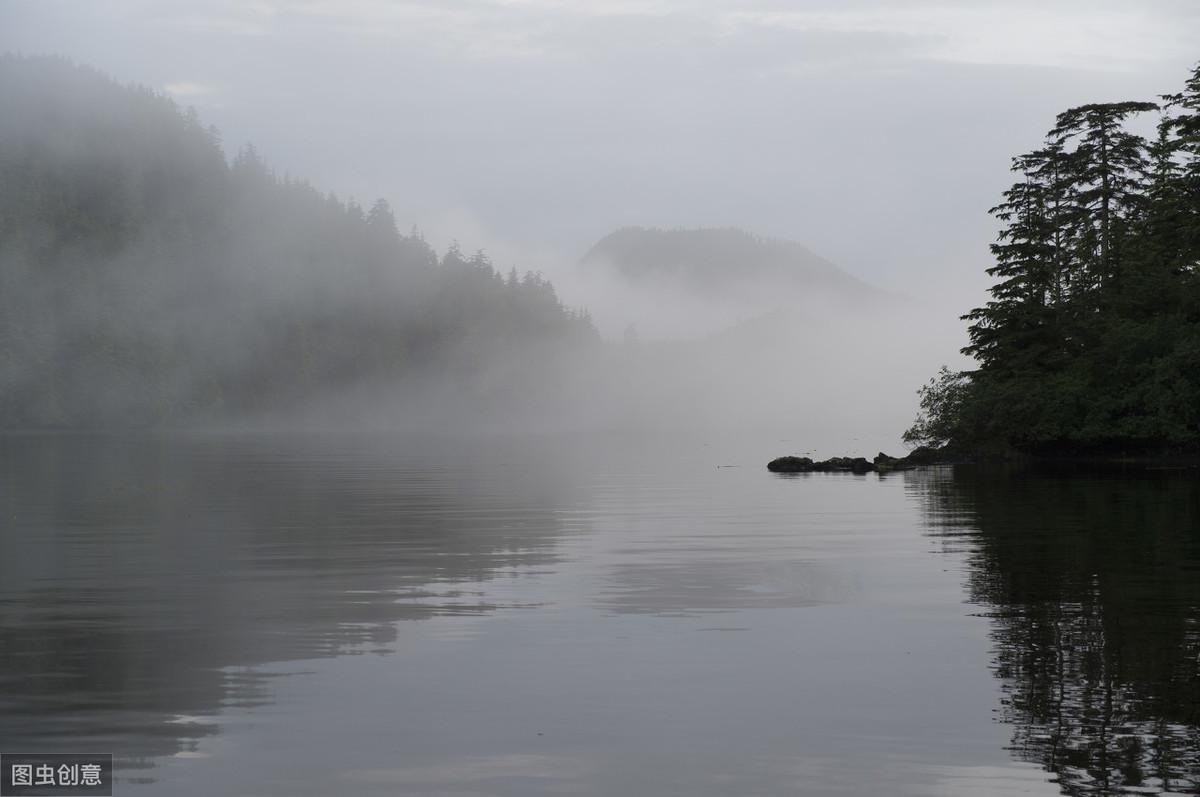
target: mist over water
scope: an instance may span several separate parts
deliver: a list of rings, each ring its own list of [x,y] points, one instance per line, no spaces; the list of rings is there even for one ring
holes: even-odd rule
[[[492,439],[489,444],[429,438],[196,434],[184,437],[66,435],[9,437],[0,457],[2,632],[0,743],[66,751],[102,746],[117,753],[119,788],[134,794],[199,794],[217,791],[532,794],[640,791],[669,794],[878,791],[909,794],[1118,793],[1125,788],[1187,794],[1197,787],[1192,573],[1198,565],[1195,480],[1169,472],[1127,479],[1114,491],[1113,475],[1063,474],[1047,479],[946,468],[889,475],[770,475],[755,467],[715,468],[705,447],[609,437]]]
[[[699,438],[771,435],[792,451],[865,454],[894,449],[915,408],[914,390],[939,363],[954,357],[961,334],[923,299],[880,290],[795,242],[758,236],[735,228],[625,229],[611,233],[582,255],[521,269],[455,243],[438,253],[417,229],[401,234],[394,212],[383,199],[364,207],[278,173],[256,148],[226,153],[218,132],[154,92],[121,86],[98,73],[62,60],[6,56],[1,89],[16,113],[5,118],[1,147],[8,175],[4,243],[0,413],[7,428],[211,428],[490,433],[601,431]]]
[[[940,390],[922,393],[925,429],[944,419],[928,413],[988,357],[994,379],[977,426],[1031,417],[1030,434],[1168,431],[1172,442],[1196,439],[1195,186],[1200,184],[1200,72],[1174,100],[1160,97],[1193,67],[1200,13],[1185,3],[933,3],[632,0],[625,2],[192,2],[0,2],[0,753],[114,753],[117,795],[544,795],[1200,795],[1200,487],[1187,462],[1147,469],[961,464],[859,473],[769,473],[775,457],[900,454],[924,384],[945,364]],[[1116,212],[1059,214],[1060,199],[1098,198],[1091,124],[1116,106],[1088,106],[1057,143],[1037,144],[1057,112],[1073,104],[1159,98],[1129,105]],[[1026,168],[1009,194],[1011,155],[1041,145],[1028,163],[1076,164],[1075,183]],[[1047,301],[1042,235],[1053,240],[1058,291]],[[1125,305],[1121,273],[1148,275]]]

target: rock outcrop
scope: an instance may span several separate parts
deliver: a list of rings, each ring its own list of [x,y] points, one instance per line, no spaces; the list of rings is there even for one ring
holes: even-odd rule
[[[830,472],[846,472],[860,474],[871,472],[884,472],[907,469],[946,461],[937,449],[923,447],[915,449],[906,456],[898,458],[880,452],[870,461],[863,457],[835,457],[825,460],[815,461],[809,457],[793,456],[784,456],[771,461],[767,465],[768,471],[784,473]]]

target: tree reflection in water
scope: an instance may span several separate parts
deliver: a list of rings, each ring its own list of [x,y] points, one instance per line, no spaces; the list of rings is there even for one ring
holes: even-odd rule
[[[336,656],[391,653],[399,643],[404,621],[448,615],[486,615],[504,606],[489,594],[487,585],[553,562],[564,525],[554,499],[570,485],[448,452],[442,469],[418,464],[443,460],[395,452],[388,441],[324,441],[195,436],[18,435],[3,439],[0,457],[0,747],[63,752],[102,748],[116,753],[118,771],[153,769],[153,758],[196,752],[198,740],[217,733],[222,709],[270,704],[275,664]]]
[[[992,622],[993,667],[1002,685],[1001,719],[1013,726],[1013,754],[1053,772],[1064,794],[1195,793],[1200,789],[1200,480],[1195,471],[1094,471],[998,470],[961,466],[906,475],[909,489],[920,497],[931,533],[966,555],[970,600],[985,607]]]

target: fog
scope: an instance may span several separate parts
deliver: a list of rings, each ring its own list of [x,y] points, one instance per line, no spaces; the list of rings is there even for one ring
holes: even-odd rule
[[[49,170],[72,186],[99,184],[97,206],[112,207],[114,181],[133,196],[116,236],[64,228],[61,218],[8,216],[4,252],[6,425],[72,426],[137,423],[466,431],[660,431],[701,438],[749,434],[791,452],[870,454],[895,447],[916,409],[915,390],[943,364],[965,366],[962,314],[983,301],[995,222],[986,213],[1010,181],[1009,158],[1037,143],[1059,110],[1085,102],[1151,98],[1174,89],[1192,65],[1200,9],[1189,3],[996,3],[552,2],[61,3],[8,1],[0,5],[0,52],[60,56],[194,109],[197,130],[215,125],[212,142],[160,147],[149,117],[95,122],[116,140],[133,129],[168,163],[184,151],[204,160],[181,169],[93,148],[97,137],[86,125],[43,146]],[[754,244],[723,253],[714,283],[686,262],[669,267],[674,243],[650,250],[647,273],[633,275],[592,247],[626,227],[684,232],[738,229],[785,252],[760,269]],[[55,112],[124,115],[99,95],[63,90]],[[5,145],[45,137],[46,117],[7,115]],[[238,170],[238,153],[253,142],[263,178]],[[155,169],[177,210],[153,208]],[[367,217],[381,197],[391,218]],[[143,175],[124,182],[114,168]]]

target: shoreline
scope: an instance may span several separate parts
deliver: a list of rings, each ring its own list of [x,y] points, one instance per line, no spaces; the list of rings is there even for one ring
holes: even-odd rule
[[[881,452],[871,459],[859,456],[836,456],[820,461],[804,456],[785,455],[767,462],[767,470],[776,473],[813,473],[844,472],[858,474],[885,473],[938,465],[964,465],[1061,470],[1077,468],[1086,469],[1180,470],[1200,469],[1200,452],[1146,454],[1112,453],[1070,453],[1034,454],[1019,452],[1007,452],[1003,454],[969,454],[925,447],[916,449],[903,457],[893,457]]]

